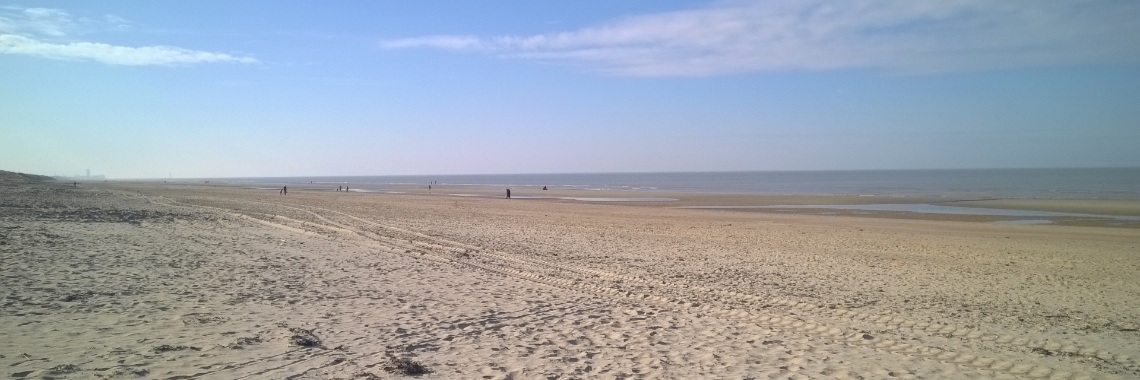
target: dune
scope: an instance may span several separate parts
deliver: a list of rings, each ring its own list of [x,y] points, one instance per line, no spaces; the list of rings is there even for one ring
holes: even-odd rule
[[[55,181],[52,177],[30,174],[0,170],[0,183],[13,184],[24,184]]]

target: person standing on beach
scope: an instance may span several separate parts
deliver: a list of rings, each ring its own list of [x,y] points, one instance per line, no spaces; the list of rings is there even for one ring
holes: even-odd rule
[[[511,197],[511,191],[508,187],[506,190],[506,199],[510,199]]]
[[[282,195],[287,195],[287,186],[283,186],[282,191]]]

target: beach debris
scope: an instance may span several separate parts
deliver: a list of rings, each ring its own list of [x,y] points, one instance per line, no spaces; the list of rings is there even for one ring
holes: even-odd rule
[[[1032,349],[1031,348],[1031,352],[1044,356],[1053,356],[1055,355],[1067,357],[1073,357],[1078,355],[1074,353],[1055,350],[1049,350],[1041,347],[1037,347]]]
[[[81,370],[78,365],[72,364],[65,364],[61,365],[58,365],[49,369],[52,373],[57,374],[63,374],[79,372]]]
[[[389,354],[388,361],[381,367],[387,372],[397,374],[402,374],[408,376],[417,376],[432,372],[422,364],[409,358],[403,357],[397,357]]]
[[[382,369],[388,373],[401,374],[409,376],[416,376],[426,374],[431,372],[428,368],[421,363],[413,360],[414,354],[410,353],[421,346],[415,345],[398,345],[396,346],[388,346],[385,355],[388,359],[382,364]]]
[[[164,344],[165,345],[161,345],[153,347],[151,351],[155,353],[161,353],[173,351],[190,350],[196,351],[200,351],[202,349],[199,347],[179,345],[177,346],[168,345]]]
[[[64,302],[74,302],[84,300],[90,298],[95,294],[93,292],[87,291],[89,292],[74,293],[66,295],[62,300]]]
[[[311,330],[298,328],[290,328],[289,330],[294,334],[290,338],[291,344],[304,347],[322,347],[322,342]]]

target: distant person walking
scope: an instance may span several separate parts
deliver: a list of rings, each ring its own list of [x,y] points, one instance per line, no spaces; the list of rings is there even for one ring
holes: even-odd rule
[[[511,191],[508,187],[506,190],[506,199],[510,199],[511,197]]]
[[[287,186],[283,186],[282,191],[282,195],[287,195]]]

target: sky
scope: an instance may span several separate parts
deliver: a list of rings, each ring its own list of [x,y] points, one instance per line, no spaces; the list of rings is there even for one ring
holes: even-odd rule
[[[367,175],[1085,167],[1140,167],[1140,10],[1136,0],[994,0],[586,1],[297,1],[250,2],[202,1],[11,1],[0,4],[0,170],[50,175],[103,174],[110,178],[171,178]]]

